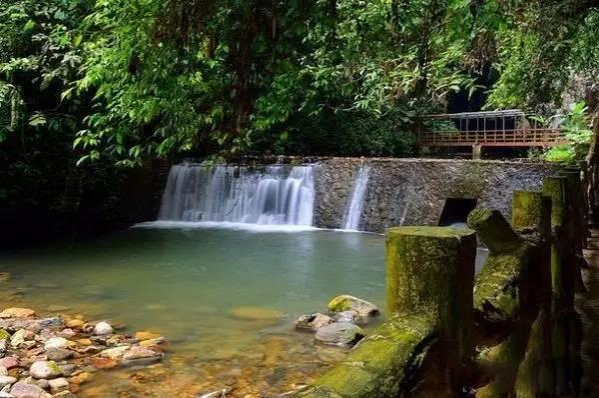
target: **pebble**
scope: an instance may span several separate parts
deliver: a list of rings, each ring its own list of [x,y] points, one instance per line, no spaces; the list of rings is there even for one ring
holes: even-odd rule
[[[8,374],[8,369],[4,367],[0,367],[0,376],[7,376]]]
[[[36,385],[19,382],[12,386],[10,393],[12,395],[16,398],[37,398],[46,397],[47,393],[40,387]]]
[[[94,330],[94,334],[100,336],[109,335],[113,333],[113,328],[109,323],[105,322],[100,322],[95,325]]]
[[[0,376],[0,388],[3,388],[8,385],[11,385],[17,382],[17,380],[15,377],[9,376]]]
[[[69,328],[78,329],[82,328],[85,324],[86,323],[82,320],[78,319],[74,319],[67,321],[66,326]]]
[[[68,340],[62,337],[53,337],[46,341],[44,348],[47,350],[54,349],[67,349],[68,347]]]
[[[18,360],[15,356],[11,356],[9,357],[1,358],[0,361],[0,366],[9,370],[13,368],[18,367]]]
[[[67,379],[63,377],[62,377],[51,380],[49,380],[50,391],[54,394],[64,391],[70,390],[69,389],[70,385]]]
[[[59,377],[63,375],[62,369],[53,361],[37,361],[32,364],[30,368],[30,373],[32,377],[39,379],[50,379]]]

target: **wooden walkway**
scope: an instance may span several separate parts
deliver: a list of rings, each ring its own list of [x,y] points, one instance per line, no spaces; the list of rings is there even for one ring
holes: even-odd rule
[[[560,129],[536,128],[527,128],[529,129],[507,130],[489,130],[483,131],[479,130],[469,131],[439,131],[433,132],[425,131],[417,133],[418,137],[418,144],[422,146],[437,147],[542,147],[546,148],[566,143],[564,132]]]

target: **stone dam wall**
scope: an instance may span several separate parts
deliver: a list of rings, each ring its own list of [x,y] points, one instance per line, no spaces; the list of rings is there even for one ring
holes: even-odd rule
[[[362,216],[363,223],[361,229],[372,232],[382,232],[388,227],[406,225],[437,225],[447,199],[452,198],[476,199],[478,207],[495,208],[509,217],[512,193],[516,190],[539,190],[544,177],[555,174],[556,166],[545,163],[514,161],[490,161],[380,158],[329,158],[315,160],[316,168],[315,176],[316,196],[314,214],[314,226],[325,228],[341,228],[344,213],[351,196],[356,177],[361,166],[365,165],[371,168],[370,176]]]

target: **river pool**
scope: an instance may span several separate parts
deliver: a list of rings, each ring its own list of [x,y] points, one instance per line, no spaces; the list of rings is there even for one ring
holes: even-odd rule
[[[373,234],[327,231],[298,227],[214,228],[214,225],[171,223],[146,224],[93,242],[14,255],[2,258],[2,271],[11,272],[11,281],[4,284],[4,300],[11,304],[32,307],[42,314],[64,313],[81,314],[88,320],[105,320],[126,325],[128,331],[149,330],[163,335],[170,342],[164,362],[149,368],[102,372],[78,394],[82,397],[196,397],[215,390],[228,389],[232,397],[275,396],[307,383],[346,353],[342,349],[316,346],[311,335],[293,331],[293,321],[302,313],[326,310],[326,304],[335,295],[346,293],[370,300],[384,309],[384,236]],[[267,319],[252,320],[251,311],[276,315],[256,317]]]

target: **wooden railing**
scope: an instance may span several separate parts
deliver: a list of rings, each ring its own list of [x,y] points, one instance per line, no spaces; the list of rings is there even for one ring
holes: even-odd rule
[[[479,130],[471,131],[439,131],[433,132],[425,131],[417,133],[419,144],[423,146],[472,146],[476,145],[483,146],[508,147],[549,147],[559,145],[566,142],[564,132],[560,129],[536,128],[527,128],[529,129],[507,130],[491,130],[483,131]]]

